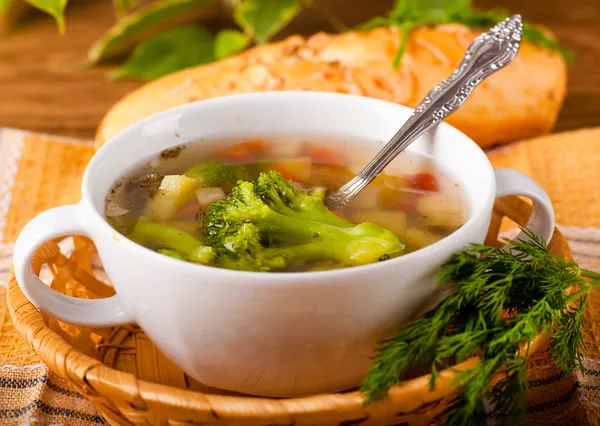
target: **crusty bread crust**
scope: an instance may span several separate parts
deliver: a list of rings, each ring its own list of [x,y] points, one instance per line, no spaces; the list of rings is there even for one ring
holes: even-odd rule
[[[392,61],[399,44],[400,30],[396,28],[380,28],[365,32],[350,32],[339,35],[320,33],[308,38],[293,36],[282,41],[255,47],[236,56],[214,63],[191,68],[174,73],[146,84],[128,95],[111,108],[103,120],[97,132],[96,143],[98,147],[127,126],[154,113],[189,102],[237,93],[289,90],[306,90],[348,93],[373,97],[415,107],[432,87],[448,77],[462,58],[466,49],[478,33],[462,25],[453,24],[430,28],[422,28],[411,32],[399,70],[392,67]],[[559,54],[524,42],[516,59],[504,69],[480,84],[462,108],[446,120],[472,138],[483,148],[543,134],[552,130],[565,96],[567,73],[565,61]]]

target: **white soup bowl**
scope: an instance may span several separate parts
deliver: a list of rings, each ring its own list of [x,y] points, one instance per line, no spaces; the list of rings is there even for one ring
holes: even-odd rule
[[[14,253],[15,274],[23,292],[36,307],[67,323],[100,327],[136,322],[156,345],[189,375],[208,386],[257,395],[288,396],[343,390],[357,386],[366,374],[378,342],[396,332],[404,322],[441,300],[434,280],[442,264],[469,243],[485,241],[495,197],[520,194],[533,200],[534,209],[528,227],[548,242],[555,226],[553,211],[547,195],[534,181],[519,172],[503,169],[494,170],[483,151],[465,135],[444,122],[411,145],[407,151],[429,155],[460,184],[469,209],[469,218],[462,227],[438,242],[398,258],[365,266],[321,272],[267,273],[233,271],[183,262],[151,251],[126,238],[111,227],[104,216],[105,198],[112,185],[142,162],[164,150],[189,141],[209,145],[214,138],[246,139],[276,135],[290,136],[331,135],[332,145],[346,138],[364,140],[375,153],[414,111],[410,108],[364,97],[319,92],[273,92],[230,96],[191,103],[156,114],[125,129],[100,148],[87,167],[82,184],[82,201],[43,212],[27,224],[18,238]],[[117,294],[107,299],[86,300],[68,297],[49,288],[31,271],[32,254],[46,241],[64,235],[83,235],[92,239]]]

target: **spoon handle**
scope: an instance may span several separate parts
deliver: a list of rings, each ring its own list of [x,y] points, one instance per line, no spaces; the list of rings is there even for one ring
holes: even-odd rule
[[[417,107],[413,113],[400,129],[375,157],[365,167],[357,176],[342,187],[328,196],[327,202],[329,209],[339,209],[346,205],[366,186],[383,171],[388,164],[411,143],[429,129],[460,108],[476,86],[484,79],[512,61],[518,52],[522,36],[523,26],[520,15],[515,15],[499,23],[486,32],[477,37],[469,47],[463,59],[451,76],[432,89]]]

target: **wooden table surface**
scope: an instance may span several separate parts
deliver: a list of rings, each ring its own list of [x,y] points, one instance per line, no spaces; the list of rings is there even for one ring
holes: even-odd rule
[[[111,83],[105,80],[103,69],[90,69],[69,73],[58,73],[52,70],[55,64],[81,59],[92,42],[113,23],[114,19],[110,0],[80,0],[69,4],[67,15],[67,35],[59,36],[53,21],[48,17],[36,13],[26,17],[15,31],[0,38],[0,125],[43,132],[86,138],[92,138],[99,121],[113,103],[140,84],[136,82]],[[577,62],[570,65],[568,95],[555,130],[563,130],[600,125],[600,0],[594,0],[488,0],[476,0],[476,4],[486,7],[500,6],[523,15],[528,20],[548,26],[577,57]],[[330,7],[348,24],[353,25],[389,9],[393,0],[329,0]],[[312,14],[303,14],[286,32],[309,34],[328,27],[319,17]]]

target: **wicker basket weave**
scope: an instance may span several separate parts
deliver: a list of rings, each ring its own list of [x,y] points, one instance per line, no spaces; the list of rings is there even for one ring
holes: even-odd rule
[[[376,404],[364,406],[361,394],[356,391],[299,398],[279,399],[249,397],[211,389],[189,378],[160,352],[137,326],[122,326],[106,329],[94,329],[63,324],[37,310],[22,293],[11,270],[8,292],[8,304],[15,326],[49,368],[61,377],[69,381],[95,404],[106,421],[112,425],[342,425],[422,425],[439,423],[439,415],[454,395],[453,380],[457,372],[478,362],[475,357],[441,373],[434,392],[429,391],[428,376],[417,377],[391,389],[387,398]],[[67,294],[91,298],[107,297],[115,293],[112,287],[94,277],[91,260],[95,250],[93,244],[87,239],[74,237],[74,251],[68,257],[61,253],[57,240],[46,243],[37,253],[33,262],[34,270],[38,275],[45,264],[52,273],[51,287]],[[525,223],[531,211],[530,205],[515,196],[497,200],[486,244],[497,245],[502,221],[507,218],[521,225]],[[563,236],[556,229],[549,246],[552,253],[571,260],[570,250]],[[539,335],[532,343],[530,352],[541,348],[549,336]]]

